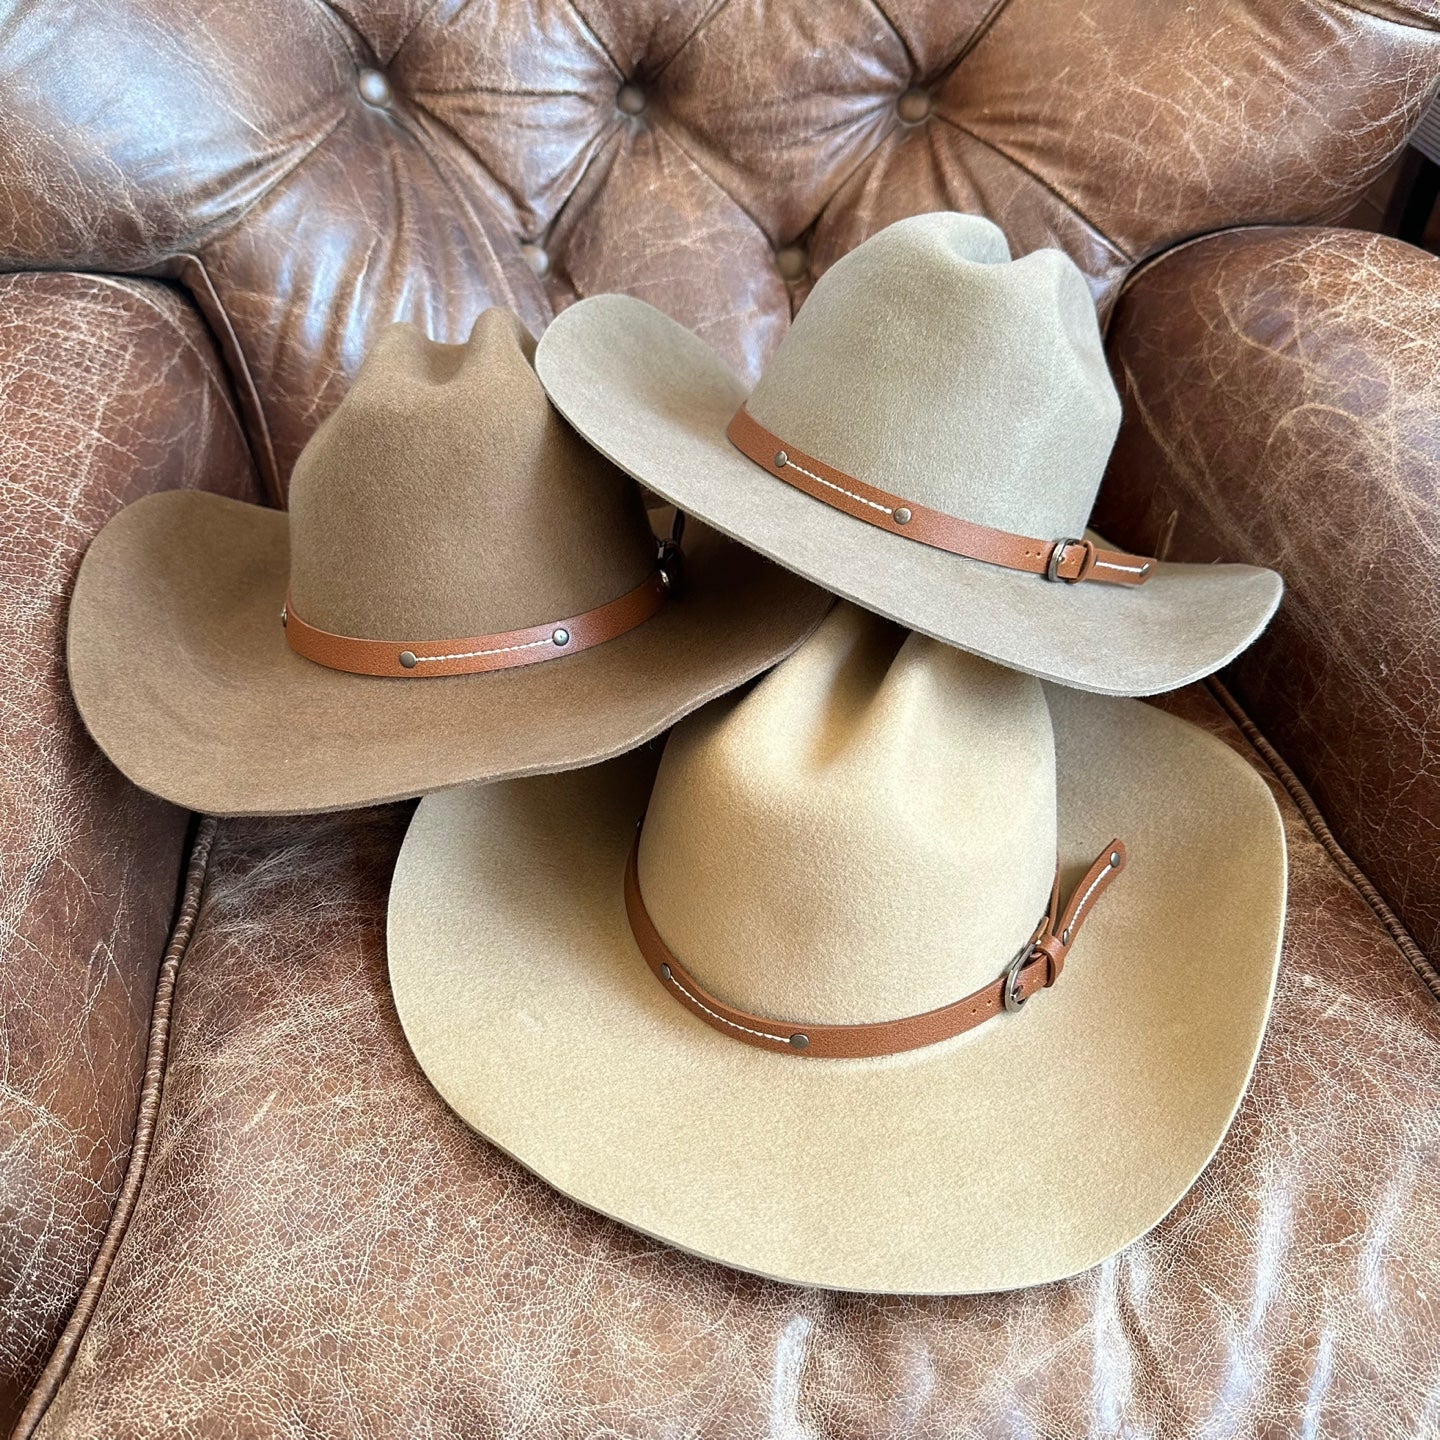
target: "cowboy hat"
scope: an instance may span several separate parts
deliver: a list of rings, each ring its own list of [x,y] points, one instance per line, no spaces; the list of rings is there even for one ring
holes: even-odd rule
[[[390,978],[401,1025],[424,1072],[462,1119],[568,1196],[663,1241],[774,1279],[850,1290],[950,1294],[1014,1288],[1067,1277],[1098,1263],[1156,1224],[1190,1187],[1220,1144],[1247,1083],[1268,1016],[1282,930],[1287,869],[1279,813],[1262,778],[1214,737],[1143,704],[1049,686],[840,605],[796,653],[743,695],[721,699],[674,729],[658,762],[653,747],[589,770],[428,796],[413,816],[392,883],[388,930]]]
[[[139,786],[192,809],[221,814],[303,813],[387,801],[458,783],[562,769],[611,757],[661,732],[694,708],[771,666],[816,626],[831,598],[700,525],[685,536],[683,586],[677,549],[652,535],[637,487],[576,438],[549,406],[532,368],[533,341],[507,311],[488,310],[464,346],[437,344],[403,323],[383,332],[346,397],[309,442],[295,467],[289,514],[195,490],[156,494],[127,507],[100,532],[82,562],[71,609],[68,664],[79,712],[102,750]]]
[[[537,369],[553,401],[580,433],[616,464],[677,507],[834,592],[923,633],[1045,679],[1106,694],[1141,695],[1175,688],[1223,666],[1256,637],[1277,606],[1282,584],[1275,572],[1250,566],[1169,564],[1108,549],[1084,531],[1116,434],[1121,412],[1086,283],[1073,262],[1052,248],[1011,261],[1003,232],[981,217],[938,212],[895,222],[836,263],[820,279],[752,392],[699,338],[640,300],[612,294],[581,301],[557,317],[538,345]]]

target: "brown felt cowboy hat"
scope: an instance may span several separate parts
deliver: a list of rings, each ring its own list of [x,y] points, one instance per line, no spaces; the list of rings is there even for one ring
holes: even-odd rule
[[[1041,684],[842,604],[798,651],[746,693],[717,701],[673,730],[657,768],[654,747],[589,770],[428,796],[414,816],[392,884],[388,939],[392,988],[405,1034],[428,1077],[461,1118],[567,1195],[646,1233],[713,1259],[786,1281],[871,1292],[966,1293],[1032,1285],[1082,1272],[1135,1239],[1171,1210],[1215,1153],[1244,1092],[1268,1016],[1282,930],[1287,870],[1280,817],[1264,781],[1221,742],[1150,706]]]
[[[1282,584],[1274,572],[1251,566],[1170,564],[1107,549],[1085,530],[1119,423],[1120,409],[1084,278],[1061,252],[1043,249],[1012,262],[1002,231],[979,217],[940,212],[897,222],[855,249],[822,276],[752,392],[700,339],[639,299],[606,295],[582,301],[557,318],[540,343],[536,366],[553,401],[589,442],[647,486],[686,512],[838,594],[933,637],[1046,679],[1102,693],[1138,696],[1177,687],[1223,666],[1257,636],[1277,606]]]
[[[532,368],[533,343],[512,315],[494,309],[480,316],[467,345],[436,344],[410,325],[384,331],[346,398],[310,441],[296,465],[288,514],[198,491],[161,493],[127,507],[98,534],[80,568],[71,610],[68,663],[77,706],[101,749],[137,784],[178,804],[217,814],[301,813],[386,801],[464,782],[558,770],[612,757],[662,732],[684,714],[772,666],[816,627],[830,597],[702,526],[690,525],[681,551],[653,535],[636,486],[578,440],[549,406]]]

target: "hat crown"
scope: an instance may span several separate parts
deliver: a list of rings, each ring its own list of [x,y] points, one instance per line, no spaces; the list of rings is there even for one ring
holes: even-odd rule
[[[578,614],[616,598],[639,584],[653,567],[654,548],[637,486],[577,438],[552,410],[533,370],[534,343],[511,313],[494,308],[480,315],[465,345],[439,344],[408,323],[392,325],[380,335],[345,398],[307,444],[295,467],[290,496],[290,600],[297,615],[321,629],[362,638],[432,640],[518,630]]]
[[[1085,528],[1118,429],[1121,405],[1105,361],[1096,313],[1084,277],[1068,256],[1049,248],[1012,261],[1003,232],[982,217],[946,213],[915,216],[884,229],[837,262],[818,281],[747,403],[750,413],[785,442],[862,481],[962,519],[1043,539],[1080,536]]]
[[[677,726],[667,745],[642,831],[638,878],[647,909],[667,947],[705,989],[729,1006],[794,1023],[860,1023],[904,1018],[957,1000],[995,979],[1033,931],[1049,901],[1057,846],[1054,736],[1040,683],[841,604],[804,647],[740,700],[722,701]]]

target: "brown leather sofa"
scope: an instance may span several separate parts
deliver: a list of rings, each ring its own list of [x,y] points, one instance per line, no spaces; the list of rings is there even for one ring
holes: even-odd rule
[[[207,0],[32,0],[0,9],[0,618],[6,658],[0,766],[0,1414],[24,1436],[1433,1436],[1440,1432],[1440,982],[1428,959],[1440,942],[1440,260],[1385,238],[1331,227],[1393,156],[1440,76],[1438,0]],[[641,1239],[566,1202],[465,1130],[433,1096],[405,1050],[385,984],[385,891],[409,807],[276,823],[196,820],[136,792],[90,746],[68,701],[63,658],[67,598],[80,554],[107,516],[146,492],[185,485],[280,502],[297,450],[344,390],[377,328],[399,316],[456,340],[484,305],[510,305],[536,330],[575,294],[628,290],[669,309],[754,375],[816,273],[890,219],[944,206],[991,214],[1020,250],[1058,244],[1091,276],[1127,413],[1098,520],[1115,540],[1155,554],[1276,565],[1290,585],[1277,623],[1218,683],[1164,701],[1229,740],[1272,782],[1288,823],[1292,887],[1285,959],[1269,1036],[1231,1136],[1193,1193],[1151,1235],[1081,1279],[1007,1296],[913,1301],[807,1292],[746,1277]]]

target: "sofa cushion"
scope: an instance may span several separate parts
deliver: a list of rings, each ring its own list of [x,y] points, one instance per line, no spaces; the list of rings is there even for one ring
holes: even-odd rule
[[[1440,1281],[1434,1237],[1440,1222],[1440,1006],[1277,783],[1292,855],[1289,932],[1274,1014],[1250,1092],[1222,1151],[1191,1194],[1146,1238],[1079,1279],[1011,1294],[945,1300],[863,1297],[796,1289],[739,1274],[640,1237],[565,1200],[466,1129],[432,1093],[404,1046],[385,979],[385,890],[410,807],[303,820],[221,824],[194,936],[179,966],[164,1083],[149,1090],[140,1130],[150,1157],[108,1274],[61,1347],[32,1408],[44,1437],[129,1437],[139,1433],[636,1436],[1260,1433],[1272,1424],[1329,1435],[1404,1436],[1424,1428],[1434,1382],[1423,1347]],[[1212,698],[1197,688],[1167,702],[1256,758]]]

